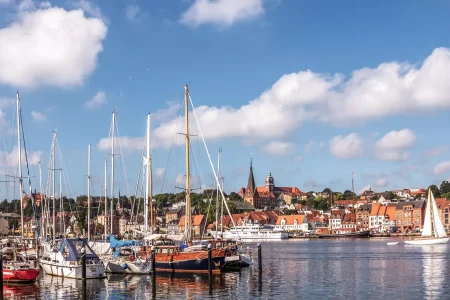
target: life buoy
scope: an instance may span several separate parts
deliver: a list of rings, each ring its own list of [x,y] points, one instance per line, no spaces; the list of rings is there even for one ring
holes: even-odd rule
[[[135,257],[132,255],[129,256],[129,261],[132,262],[135,260]]]

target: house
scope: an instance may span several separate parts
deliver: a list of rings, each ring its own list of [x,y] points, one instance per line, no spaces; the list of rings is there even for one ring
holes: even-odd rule
[[[444,198],[437,198],[435,199],[437,207],[439,211],[439,214],[441,218],[442,223],[446,231],[448,231],[450,228],[449,214],[450,206],[450,201]]]
[[[369,190],[365,190],[360,196],[361,201],[362,200],[366,200],[370,201],[375,195],[375,193],[371,190],[371,186],[369,186]]]
[[[194,236],[199,236],[206,233],[206,219],[204,215],[194,215],[193,214],[191,223]],[[178,224],[178,234],[183,234],[185,231],[185,216],[182,216],[179,221]]]
[[[369,217],[372,206],[371,204],[363,204],[365,205],[360,205],[356,211],[357,230],[369,230]]]
[[[408,189],[404,189],[402,190],[393,190],[392,193],[397,196],[401,198],[409,198],[411,197],[410,190]]]
[[[173,220],[179,220],[181,217],[182,213],[182,209],[179,207],[175,207],[166,212],[166,223],[168,223]]]
[[[8,235],[9,233],[9,223],[7,219],[3,216],[0,215],[0,235]]]
[[[397,204],[395,215],[396,227],[401,228],[403,232],[414,230],[420,230],[423,225],[425,209],[425,200],[419,200],[417,201],[402,202]]]
[[[386,210],[386,205],[380,205],[382,204],[377,202],[372,204],[371,211],[369,217],[369,230],[376,232],[384,232],[385,230],[384,225]]]
[[[424,188],[412,188],[414,189],[410,189],[410,196],[416,198],[421,198],[425,197],[426,193],[426,189]]]
[[[242,213],[255,211],[255,208],[251,203],[243,201],[228,201],[229,204],[233,207],[235,212],[238,213]]]
[[[167,223],[167,234],[172,235],[176,235],[178,232],[178,228],[179,220],[171,220],[171,221]]]
[[[304,232],[308,231],[308,222],[305,214],[301,215],[285,215],[279,216],[275,226],[275,230],[296,231],[300,231]]]
[[[34,193],[32,193],[33,199],[35,202],[35,204],[38,208],[40,205],[40,203],[47,197],[43,194],[39,193],[37,193],[35,189]],[[30,199],[30,195],[25,195],[23,198],[23,202],[22,203],[24,209],[27,206],[28,202]]]
[[[330,217],[331,223],[331,229],[333,230],[341,227],[341,222],[343,218],[345,212],[343,209],[340,209],[336,210],[332,210],[331,213]]]
[[[340,226],[341,227],[337,227],[332,231],[338,234],[343,234],[356,232],[356,221],[355,216],[354,214],[350,212],[351,213],[345,213],[341,221]]]

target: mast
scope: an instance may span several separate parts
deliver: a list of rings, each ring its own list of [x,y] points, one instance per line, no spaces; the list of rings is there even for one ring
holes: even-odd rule
[[[105,158],[104,171],[104,199],[105,203],[104,220],[104,236],[106,240],[107,232],[107,221],[106,223],[107,217],[106,219],[107,211],[107,161]]]
[[[56,199],[55,188],[56,183],[55,174],[55,166],[56,168],[55,161],[55,156],[56,138],[56,134],[57,136],[56,130],[53,131],[52,150],[52,182],[53,180],[52,191],[53,200],[52,202],[53,206],[52,213],[52,217],[53,237],[53,242],[55,242],[56,228],[55,223],[56,225],[56,216],[55,212],[56,208],[55,197]]]
[[[145,193],[144,214],[144,231],[148,233],[148,225],[149,219],[148,221],[149,207],[149,188],[150,166],[150,114],[148,114],[147,120],[146,141],[146,157],[144,160],[146,164],[146,176]]]
[[[59,181],[60,187],[60,234],[62,230],[62,234],[65,235],[65,224],[63,220],[64,216],[63,203],[62,184],[62,168],[60,171],[60,183]]]
[[[223,240],[223,220],[224,204],[225,200],[222,196],[221,207],[221,236]],[[222,192],[224,188],[224,180],[223,175],[221,179],[222,185]],[[232,220],[232,216],[230,213],[230,217]],[[218,175],[219,177],[219,174]]]
[[[91,157],[91,146],[89,143],[88,148],[88,176],[87,174],[88,180],[88,204],[87,221],[88,219],[87,230],[88,231],[87,238],[89,242],[90,240],[90,219],[91,221],[90,215],[91,193],[91,189],[90,185],[91,181],[90,171]]]
[[[216,221],[216,238],[218,235],[217,236],[218,229],[219,211],[219,187],[217,184],[216,195],[216,215],[215,213]],[[220,155],[222,150],[220,147],[218,154],[218,174],[220,173]]]
[[[150,197],[149,201],[150,205],[150,228],[151,232],[153,232],[154,222],[153,202],[153,185],[152,166],[152,158],[150,155],[149,160],[150,168],[149,166],[150,177],[149,197]]]
[[[189,242],[191,239],[191,229],[192,221],[191,216],[190,181],[190,148],[189,125],[189,120],[188,116],[189,106],[188,100],[189,96],[188,85],[185,85],[184,88],[185,112],[185,126],[186,132],[185,136],[186,158],[186,208],[187,230],[187,238]]]
[[[115,113],[116,115],[115,109],[112,114],[112,151],[111,156],[112,154],[111,163],[111,196],[110,215],[110,233],[113,234],[113,216],[114,196],[114,146],[115,126]]]
[[[44,205],[45,201],[42,197],[42,174],[41,165],[41,161],[38,162],[39,172],[39,184],[40,198],[41,216],[41,222],[40,235],[42,236],[46,236],[45,230],[44,215]]]
[[[19,178],[19,192],[21,211],[21,234],[22,240],[24,237],[24,224],[23,203],[23,187],[22,166],[22,161],[21,152],[22,154],[21,145],[21,121],[20,114],[21,116],[20,99],[18,91],[16,95],[17,113],[17,120],[18,148],[18,156]]]

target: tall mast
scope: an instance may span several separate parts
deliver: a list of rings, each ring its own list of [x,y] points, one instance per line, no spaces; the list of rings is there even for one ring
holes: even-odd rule
[[[105,158],[104,171],[104,203],[105,207],[104,214],[104,236],[106,240],[107,232],[107,221],[106,223],[107,217],[106,219],[107,213],[107,161]]]
[[[355,202],[355,198],[354,187],[354,173],[352,170],[352,189],[353,203],[353,207],[352,207],[354,211]]]
[[[42,197],[42,174],[41,165],[41,161],[38,162],[39,170],[39,188],[40,198],[41,216],[41,223],[40,232],[40,236],[46,236],[44,226],[45,225],[44,220],[44,200]]]
[[[218,235],[217,236],[218,229],[219,211],[219,187],[217,184],[216,195],[216,212],[215,216],[216,220],[216,238]],[[217,174],[221,173],[220,172],[220,155],[222,150],[220,147],[218,154],[218,161]]]
[[[59,181],[60,187],[60,234],[61,232],[64,236],[65,234],[65,224],[63,219],[64,219],[63,199],[62,188],[62,168],[60,171],[60,183]]]
[[[52,194],[53,198],[52,205],[53,203],[52,216],[53,238],[53,242],[55,242],[56,228],[56,213],[55,215],[56,206],[55,197],[56,199],[55,188],[56,183],[55,174],[55,166],[56,168],[55,162],[55,158],[56,136],[57,134],[55,129],[53,132],[52,151],[52,182],[53,180],[52,189]]]
[[[90,215],[91,193],[91,189],[90,185],[91,181],[90,171],[91,157],[91,146],[89,143],[88,148],[88,176],[87,174],[88,180],[88,207],[87,218],[88,222],[87,227],[88,234],[87,235],[88,241],[90,241],[90,219],[91,221]]]
[[[110,215],[110,233],[113,234],[113,216],[114,196],[114,152],[115,144],[114,146],[115,126],[115,113],[116,115],[115,109],[112,114],[112,151],[111,156],[112,154],[111,163],[111,196]]]
[[[188,85],[184,85],[185,115],[185,126],[186,132],[185,137],[186,159],[186,208],[187,230],[187,238],[189,242],[191,239],[191,225],[192,221],[191,217],[190,184],[190,148],[189,125],[189,120],[188,116],[189,106],[188,100],[189,96]]]
[[[150,155],[149,160],[150,168],[149,166],[150,179],[149,195],[150,199],[149,198],[150,206],[150,228],[152,233],[153,231],[154,222],[153,201],[153,185],[152,166],[152,158]]]
[[[224,204],[225,200],[222,196],[221,207],[221,236],[223,240],[223,220]],[[221,181],[222,185],[221,189],[223,192],[224,188],[224,179],[222,175]],[[232,217],[230,213],[230,217],[232,220]],[[219,176],[219,174],[216,175]]]
[[[17,113],[17,122],[18,150],[18,156],[19,178],[19,192],[21,211],[21,235],[23,239],[24,237],[24,225],[23,204],[23,187],[22,166],[22,161],[21,152],[22,154],[21,145],[21,117],[20,119],[21,114],[20,101],[19,94],[18,91],[16,95]]]
[[[146,141],[146,158],[144,159],[146,164],[146,177],[145,192],[144,213],[144,231],[148,233],[148,225],[149,203],[149,187],[150,165],[150,114],[148,114],[147,120]]]

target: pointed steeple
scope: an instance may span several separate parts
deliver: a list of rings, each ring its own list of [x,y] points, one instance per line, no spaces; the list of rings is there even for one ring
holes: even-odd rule
[[[253,172],[252,165],[252,160],[251,158],[250,165],[250,171],[248,181],[247,189],[247,193],[252,196],[254,195],[256,188]]]

